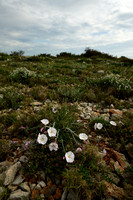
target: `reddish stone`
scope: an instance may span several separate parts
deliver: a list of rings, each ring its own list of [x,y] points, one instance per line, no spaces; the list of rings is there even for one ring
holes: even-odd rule
[[[109,113],[114,114],[116,114],[122,116],[123,112],[121,110],[115,109],[111,109],[110,108]]]
[[[95,116],[99,116],[101,114],[98,112],[93,112],[93,114],[91,115]]]
[[[31,197],[32,200],[36,200],[39,195],[39,190],[34,189],[32,192]]]
[[[59,200],[57,199],[61,199],[61,192],[59,188],[58,189],[57,187],[56,192],[54,196],[53,195],[54,199]]]

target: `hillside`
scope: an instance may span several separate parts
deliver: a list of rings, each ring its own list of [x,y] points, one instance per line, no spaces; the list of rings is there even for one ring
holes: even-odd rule
[[[74,55],[67,53],[62,53],[56,57],[45,54],[27,57],[22,55],[0,53],[0,199],[3,200],[19,198],[22,199],[47,199],[52,200],[56,199],[67,200],[73,199],[90,200],[97,199],[101,200],[125,199],[129,200],[133,198],[133,143],[133,60],[125,57],[117,58],[96,51],[86,50],[85,54],[79,55]]]

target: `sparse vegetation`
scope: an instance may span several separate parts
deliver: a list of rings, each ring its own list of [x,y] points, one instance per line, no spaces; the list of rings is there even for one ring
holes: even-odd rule
[[[125,190],[132,191],[132,181],[128,182],[128,173],[132,174],[132,167],[133,163],[131,162],[133,150],[131,143],[133,138],[133,127],[132,123],[133,113],[133,78],[132,74],[133,70],[133,64],[132,60],[125,57],[117,58],[93,49],[87,48],[83,54],[79,55],[63,52],[55,57],[45,53],[39,55],[27,57],[23,55],[24,51],[17,51],[13,52],[9,55],[5,53],[0,53],[0,134],[0,161],[3,161],[12,154],[13,149],[17,150],[15,145],[8,143],[8,139],[12,140],[14,137],[23,140],[24,137],[31,142],[28,149],[23,150],[29,161],[23,164],[26,180],[35,179],[39,177],[41,171],[45,169],[46,179],[52,176],[54,181],[55,176],[59,175],[64,180],[69,191],[73,190],[80,199],[90,200],[95,199],[105,199],[105,181],[121,187]],[[59,132],[58,140],[59,150],[50,152],[48,145],[44,146],[37,143],[37,137],[42,128],[41,119],[49,119],[51,127],[55,127]],[[109,161],[112,155],[107,149],[108,156],[104,157],[102,152],[105,147],[115,149],[123,153],[131,165],[127,171],[125,177],[120,173],[116,173],[114,167],[112,171]],[[76,157],[74,163],[67,163],[63,158],[65,153],[64,148],[66,152],[73,151]],[[81,141],[78,136],[81,133],[85,133],[88,137],[89,142]],[[94,129],[94,123],[102,123],[103,129]],[[114,117],[117,126],[110,125],[110,117]],[[116,183],[112,177],[113,172],[122,183]],[[79,104],[82,104],[82,112],[79,111]],[[75,153],[79,146],[81,152]],[[4,189],[4,193],[8,196],[8,191]],[[127,193],[125,198],[130,199],[133,197],[129,197]],[[123,113],[119,116],[117,112]],[[52,142],[51,137],[48,142]]]

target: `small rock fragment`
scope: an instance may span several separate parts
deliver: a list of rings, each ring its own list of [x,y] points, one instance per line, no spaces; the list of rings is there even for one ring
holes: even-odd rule
[[[25,192],[19,189],[15,191],[10,194],[9,199],[10,200],[17,200],[15,199],[24,200],[28,200],[29,198],[29,192]]]
[[[6,178],[5,176],[4,184],[5,186],[11,184],[12,183],[14,179],[16,174],[21,167],[21,163],[19,162],[16,163],[9,168],[6,173]]]

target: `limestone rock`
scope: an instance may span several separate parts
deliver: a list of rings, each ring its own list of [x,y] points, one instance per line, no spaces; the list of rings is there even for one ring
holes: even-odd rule
[[[18,185],[22,183],[24,179],[22,176],[23,175],[18,175],[15,179],[12,184],[14,185]]]
[[[105,196],[110,197],[114,197],[119,200],[121,200],[124,196],[124,190],[121,188],[113,184],[109,183],[106,181],[105,182],[105,183],[107,191],[104,193],[106,193]]]
[[[46,184],[44,181],[41,181],[37,183],[43,188],[47,185]]]
[[[118,152],[114,150],[113,149],[114,156],[115,154],[116,159],[119,163],[122,168],[124,169],[129,166],[129,164],[126,159],[124,154]]]
[[[104,70],[98,70],[97,73],[100,74],[104,74]]]
[[[20,184],[21,189],[30,193],[30,188],[28,184],[28,182],[25,182]]]
[[[42,189],[40,185],[41,184],[37,184],[35,188],[35,189],[40,191]]]
[[[42,106],[44,104],[40,102],[33,102],[29,105],[34,106]]]
[[[116,114],[122,116],[123,112],[121,110],[115,109],[111,109],[108,111],[112,114]]]
[[[9,185],[8,187],[13,193],[16,189],[17,191],[18,186],[16,185],[12,186],[14,185]]]
[[[14,179],[16,174],[21,167],[21,163],[19,162],[16,163],[9,168],[6,173],[6,176],[4,181],[4,185],[6,186],[12,183]]]
[[[10,194],[9,199],[10,200],[17,200],[15,199],[24,200],[29,200],[29,192],[25,192],[20,189],[19,189],[15,191]]]
[[[114,164],[114,167],[117,172],[117,170],[120,171],[122,174],[124,170],[121,166],[120,166],[118,161],[117,160]]]

